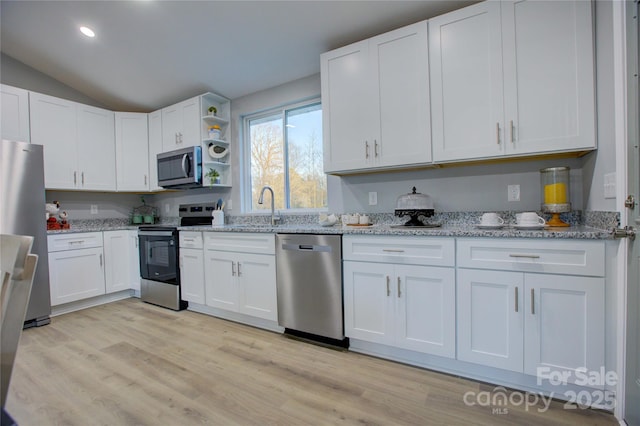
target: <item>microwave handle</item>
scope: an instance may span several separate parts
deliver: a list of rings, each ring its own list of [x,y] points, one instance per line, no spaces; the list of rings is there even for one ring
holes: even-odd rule
[[[190,162],[188,162],[189,155],[188,154],[184,154],[182,160],[182,170],[184,174],[184,177],[188,178],[189,176],[189,172],[187,169],[187,165],[190,171],[191,165],[190,167]]]

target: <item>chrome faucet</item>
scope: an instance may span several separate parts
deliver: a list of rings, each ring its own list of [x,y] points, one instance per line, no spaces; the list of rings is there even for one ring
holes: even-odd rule
[[[280,219],[279,217],[275,217],[274,214],[274,192],[272,188],[267,185],[262,188],[258,201],[258,204],[263,204],[264,202],[264,194],[266,190],[269,190],[271,194],[271,226],[276,225],[276,224]]]

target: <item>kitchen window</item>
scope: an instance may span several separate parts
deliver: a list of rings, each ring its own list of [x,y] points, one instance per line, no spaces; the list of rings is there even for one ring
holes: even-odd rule
[[[323,171],[322,134],[322,111],[319,99],[308,102],[295,104],[244,117],[244,123],[245,211],[258,211],[269,209],[271,201],[267,194],[263,205],[257,203],[262,188],[267,184],[273,188],[275,195],[275,208],[280,210],[291,209],[305,210],[327,208],[327,185],[326,176]]]

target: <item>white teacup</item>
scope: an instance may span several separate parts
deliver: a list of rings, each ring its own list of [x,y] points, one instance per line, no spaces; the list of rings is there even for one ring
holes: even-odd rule
[[[546,224],[545,219],[539,216],[534,212],[525,212],[517,214],[516,213],[517,225],[529,226],[542,225]]]
[[[490,226],[495,226],[502,225],[504,224],[504,220],[496,213],[490,212],[483,214],[481,220],[481,225]]]

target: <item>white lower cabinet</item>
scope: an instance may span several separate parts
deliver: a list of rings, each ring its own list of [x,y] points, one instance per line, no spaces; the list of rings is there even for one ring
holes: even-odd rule
[[[180,273],[181,298],[186,301],[204,305],[206,301],[205,296],[203,237],[201,232],[185,231],[179,231],[179,251]]]
[[[274,234],[247,234],[211,233],[205,234],[204,269],[206,305],[217,308],[277,322],[277,300],[274,250],[275,250]],[[250,241],[258,247],[267,247],[267,249],[256,249],[256,253],[245,252],[247,246],[246,241]],[[237,244],[232,243],[237,239]]]
[[[129,289],[139,289],[139,257],[136,246],[137,240],[137,231],[121,230],[115,231],[107,231],[103,232],[104,246],[105,278],[106,285],[105,290],[106,294]]]
[[[595,241],[571,242],[548,242],[508,240],[459,239],[458,244],[458,266],[474,264],[503,270],[459,268],[457,280],[457,347],[460,360],[537,376],[550,372],[564,374],[570,384],[584,376],[577,369],[586,369],[590,372],[598,371],[605,366],[605,316],[604,243]],[[577,275],[562,274],[573,271]],[[562,273],[544,273],[548,270]]]
[[[50,251],[48,255],[50,283],[51,305],[54,306],[105,294],[104,260],[102,242],[102,233],[93,233],[61,234],[48,236],[48,245]]]
[[[359,237],[345,236],[343,240],[344,252],[344,288],[345,334],[351,338],[451,358],[455,358],[455,271],[453,267],[423,266],[428,262],[443,263],[453,266],[454,258],[453,240],[428,240],[417,238],[375,237]],[[361,258],[363,252],[377,262],[353,261]],[[431,256],[436,252],[444,255]],[[423,264],[402,264],[405,262]]]

